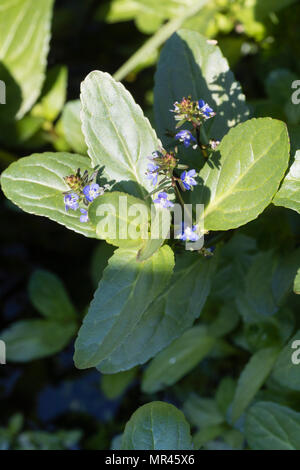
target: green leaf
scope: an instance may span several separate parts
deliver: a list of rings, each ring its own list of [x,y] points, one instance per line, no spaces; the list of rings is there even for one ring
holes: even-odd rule
[[[185,415],[189,421],[194,425],[201,429],[205,428],[209,426],[213,426],[221,424],[224,422],[224,417],[220,411],[217,404],[214,399],[207,398],[203,398],[199,396],[194,393],[193,392],[185,402],[183,408]]]
[[[81,104],[79,99],[74,101],[69,101],[64,107],[62,117],[62,126],[64,133],[66,141],[75,152],[82,155],[87,155],[87,147],[81,127],[81,121],[80,116]]]
[[[68,69],[64,66],[55,66],[49,70],[46,79],[39,102],[35,105],[31,112],[33,116],[41,117],[51,122],[57,118],[61,111],[64,105],[66,97],[68,74]]]
[[[244,286],[245,277],[253,258],[253,254],[256,250],[256,240],[241,233],[236,232],[228,242],[221,247],[220,252],[220,266],[213,280],[212,295],[219,301],[224,302],[224,300],[231,302],[236,300]]]
[[[239,315],[234,305],[223,305],[220,310],[217,317],[208,327],[208,334],[216,338],[223,337],[229,333],[238,325],[239,321]]]
[[[235,429],[228,429],[223,433],[222,437],[225,443],[232,449],[238,450],[242,450],[244,447],[244,440],[245,442],[244,436],[239,430]]]
[[[148,236],[148,223],[150,214],[149,207],[145,201],[125,193],[114,191],[115,192],[106,193],[94,201],[89,208],[89,217],[92,223],[96,228],[97,237],[117,246],[123,246],[128,244],[128,241],[133,242],[135,241],[137,245],[141,245],[143,239]]]
[[[294,282],[294,293],[299,295],[300,293],[300,268],[299,268],[296,275]]]
[[[70,190],[62,178],[69,175],[75,174],[78,168],[91,171],[90,163],[88,158],[73,154],[60,152],[54,153],[47,152],[42,154],[34,154],[28,157],[22,158],[10,165],[8,169],[3,172],[1,176],[1,183],[2,189],[7,198],[22,209],[28,213],[47,217],[71,229],[88,237],[97,238],[95,229],[91,223],[80,223],[80,212],[71,210],[66,213],[63,198],[63,192]]]
[[[7,329],[1,332],[1,339],[6,343],[6,353],[8,361],[25,362],[49,356],[63,349],[69,342],[77,330],[76,323],[72,322],[61,324],[55,321],[49,320],[44,320],[34,319],[32,320],[26,320],[17,322]]]
[[[243,370],[239,378],[232,407],[232,421],[235,422],[242,414],[251,402],[266,380],[271,371],[278,356],[279,352],[277,348],[267,348],[259,351],[253,355]]]
[[[288,69],[276,69],[271,71],[271,72],[267,77],[265,84],[266,91],[269,97],[273,103],[278,103],[282,108],[286,103],[287,101],[291,99],[291,93],[292,83],[299,77]]]
[[[204,357],[208,355],[214,345],[215,341],[213,337],[208,336],[206,328],[201,326],[197,326],[187,331],[153,359],[144,374],[142,382],[142,390],[147,393],[153,393],[174,384],[195,367]]]
[[[63,322],[67,322],[71,319],[76,319],[76,313],[73,304],[72,304],[63,284],[57,276],[45,270],[36,270],[30,278],[29,287],[29,296],[31,301],[37,310],[43,315],[52,320],[58,320]]]
[[[285,298],[292,290],[294,280],[300,261],[300,249],[291,252],[287,255],[279,256],[272,251],[262,252],[256,255],[251,265],[245,278],[245,287],[243,291],[236,300],[238,308],[246,323],[255,323],[267,319],[278,312]]]
[[[193,437],[193,441],[195,449],[199,449],[203,447],[203,445],[217,438],[222,435],[223,432],[227,429],[225,424],[220,424],[218,425],[214,425],[203,428],[196,432]]]
[[[210,44],[205,37],[196,32],[183,29],[174,34],[166,43],[161,54],[155,79],[155,116],[159,135],[163,142],[170,142],[164,137],[167,129],[173,130],[175,126],[174,115],[169,110],[173,109],[173,103],[191,95],[193,100],[204,99],[217,113],[209,130],[210,135],[214,138],[220,140],[228,131],[232,127],[248,118],[249,112],[239,83],[235,81],[234,75],[229,68],[228,63],[217,46]]]
[[[103,375],[101,379],[101,389],[102,391],[108,399],[113,400],[117,398],[123,394],[135,377],[139,368],[134,368],[126,371],[120,372],[116,374],[107,375]]]
[[[235,127],[225,136],[218,148],[218,152],[214,155],[215,165],[206,164],[199,174],[202,184],[197,186],[193,194],[193,200],[206,204],[202,215],[206,230],[227,230],[239,227],[254,219],[268,206],[277,190],[287,168],[289,156],[289,140],[286,125],[282,122],[268,118],[250,120]]]
[[[91,274],[93,282],[95,288],[97,287],[102,277],[104,270],[107,265],[109,260],[115,251],[115,247],[114,247],[109,244],[104,242],[100,242],[96,248],[93,254],[91,264]]]
[[[159,147],[159,142],[153,129],[141,109],[134,101],[132,97],[122,84],[116,82],[109,74],[98,71],[94,71],[89,74],[82,84],[81,91],[82,113],[81,111],[82,128],[88,148],[88,152],[94,166],[98,165],[105,166],[105,174],[109,179],[120,183],[118,187],[131,194],[144,196],[147,189],[151,190],[151,182],[146,178],[145,173],[147,169],[147,158]]]
[[[300,150],[298,150],[295,155],[295,159],[279,190],[273,199],[273,203],[277,206],[282,206],[287,208],[292,209],[300,213]]]
[[[121,345],[126,344],[131,333],[149,305],[165,287],[170,279],[174,265],[174,256],[170,247],[164,246],[148,260],[140,263],[136,261],[136,248],[121,248],[116,250],[104,272],[103,277],[99,285],[79,333],[76,341],[74,358],[76,366],[81,369],[96,366],[102,361],[109,359]],[[132,367],[121,367],[117,370],[112,370],[108,373],[118,372]]]
[[[228,376],[223,378],[218,386],[215,397],[219,410],[223,413],[224,416],[226,416],[228,408],[232,402],[234,398],[236,387],[236,381],[232,379],[232,378]]]
[[[0,106],[0,120],[6,122],[15,118],[20,119],[33,105],[40,94],[45,76],[46,60],[49,47],[51,19],[52,14],[53,0],[47,0],[36,2],[29,0],[2,0],[0,7],[0,79],[6,83],[6,105]]]
[[[175,406],[159,401],[149,403],[139,408],[131,417],[126,425],[122,440],[122,450],[191,450],[192,446],[190,428],[182,412],[178,410]]]
[[[112,373],[131,368],[138,364],[143,364],[167,346],[174,340],[183,334],[185,330],[191,327],[200,314],[210,291],[212,278],[217,264],[217,255],[210,259],[201,257],[189,252],[177,256],[175,270],[170,282],[160,295],[144,308],[138,320],[124,340],[119,341],[119,346],[108,359],[99,364],[98,369],[104,373]],[[159,251],[143,263],[148,263],[160,253]]]
[[[167,209],[157,209],[156,207],[155,215],[151,221],[151,230],[156,231],[159,236],[158,238],[150,238],[149,240],[145,240],[142,247],[138,253],[138,261],[144,261],[150,257],[161,247],[168,235],[170,231],[171,223],[171,212]]]
[[[272,374],[272,378],[274,378],[278,384],[290,390],[300,391],[300,368],[298,363],[293,362],[293,357],[299,358],[299,353],[296,352],[300,350],[300,329],[298,331],[293,338],[292,338],[281,352],[277,360]],[[294,343],[298,341],[298,347],[295,348]]]
[[[300,413],[293,410],[285,406],[270,402],[258,402],[246,413],[245,434],[251,449],[256,450],[300,450]]]

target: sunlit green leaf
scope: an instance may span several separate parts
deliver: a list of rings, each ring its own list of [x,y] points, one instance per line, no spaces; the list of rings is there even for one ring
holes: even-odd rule
[[[217,265],[217,254],[211,260],[186,252],[176,257],[176,263],[173,276],[165,289],[149,304],[148,303],[129,333],[125,338],[119,337],[119,345],[108,358],[99,364],[99,370],[104,373],[111,373],[130,368],[138,364],[142,364],[154,356],[182,334],[186,330],[191,327],[200,314],[210,291],[212,279]],[[159,255],[160,250],[143,263],[149,263]]]
[[[199,174],[200,182],[193,194],[193,201],[205,203],[205,209],[202,215],[206,230],[227,230],[238,227],[254,219],[268,206],[277,190],[287,168],[289,157],[289,140],[285,124],[279,121],[266,118],[250,120],[230,130],[224,138],[218,148],[218,152],[214,154],[211,164],[206,164]]]
[[[102,361],[109,360],[122,345],[126,345],[135,327],[151,303],[160,293],[168,283],[174,266],[174,256],[171,248],[165,245],[146,262],[136,262],[136,250],[132,248],[121,248],[115,251],[104,273],[79,333],[75,346],[75,363],[78,368],[86,368],[96,366]],[[119,369],[108,371],[112,373],[131,368],[121,365]]]
[[[30,0],[2,0],[0,7],[0,79],[6,83],[6,105],[0,107],[0,120],[7,121],[15,117],[20,118],[30,109],[37,99],[41,91],[45,75],[46,62],[49,46],[53,0],[45,0],[37,2]]]
[[[142,196],[146,195],[146,189],[151,189],[151,184],[145,175],[147,168],[148,158],[158,147],[159,143],[154,130],[140,108],[134,101],[132,97],[122,84],[116,82],[109,74],[98,71],[94,71],[89,74],[82,84],[81,91],[82,113],[81,111],[82,128],[88,148],[88,152],[94,166],[98,165],[106,167],[104,173],[108,179],[119,183],[116,189],[121,189],[131,194]]]
[[[8,199],[28,213],[47,217],[71,229],[88,237],[97,238],[95,229],[91,223],[80,223],[80,212],[71,210],[67,212],[65,209],[63,192],[70,190],[63,178],[68,175],[75,174],[79,167],[82,171],[91,170],[89,159],[75,154],[63,153],[51,153],[47,152],[42,154],[34,154],[29,157],[21,158],[10,166],[1,176],[1,183],[2,189]]]
[[[84,136],[81,129],[81,121],[80,116],[81,104],[79,99],[74,101],[69,101],[65,106],[63,110],[62,119],[62,126],[66,140],[72,149],[79,154],[83,155],[87,155],[87,146],[85,142]]]

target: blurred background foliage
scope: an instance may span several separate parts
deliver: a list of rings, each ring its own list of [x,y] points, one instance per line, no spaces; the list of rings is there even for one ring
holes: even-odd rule
[[[2,58],[0,45],[0,79],[11,85],[7,93],[15,97],[9,115],[0,108],[0,171],[4,170],[13,161],[34,152],[64,150],[86,154],[86,146],[81,134],[79,118],[79,103],[80,83],[91,70],[98,69],[108,72],[122,80],[152,121],[153,90],[155,67],[160,48],[171,33],[180,26],[195,30],[218,42],[236,77],[241,83],[254,116],[270,116],[287,121],[292,138],[293,150],[300,147],[300,107],[291,106],[291,83],[300,77],[300,3],[295,0],[130,0],[56,0],[54,5],[49,52],[39,90],[37,81],[28,84],[30,93],[26,102],[16,81],[17,65],[24,71],[32,52],[17,63]],[[0,194],[0,230],[0,332],[12,326],[7,334],[15,346],[6,366],[0,368],[0,392],[1,406],[0,448],[27,449],[79,448],[92,449],[109,449],[113,437],[118,436],[135,408],[149,401],[149,394],[140,391],[141,370],[137,368],[128,372],[101,378],[97,371],[77,371],[72,360],[74,336],[113,248],[102,242],[84,238],[46,219],[30,216],[12,205]],[[237,377],[249,353],[276,340],[284,342],[289,335],[288,314],[285,320],[286,333],[282,332],[280,323],[244,327],[243,334],[237,334],[234,345],[224,341],[216,352],[197,366],[199,373],[189,373],[172,388],[156,391],[150,397],[182,404],[187,415],[197,430],[197,419],[208,423],[209,435],[200,430],[194,435],[198,446],[222,434],[225,447],[238,448],[242,445],[240,430],[229,428],[220,409],[224,410],[231,401]],[[258,219],[243,229],[245,238],[234,239],[227,250],[229,262],[241,264],[237,269],[247,269],[255,244],[263,249],[288,250],[290,241],[300,227],[293,213],[272,206]],[[299,399],[270,384],[280,403],[292,405],[299,410]],[[60,331],[55,351],[45,340],[36,345],[32,338],[32,330],[40,337]],[[218,294],[208,302],[203,317],[210,325],[219,304]],[[68,313],[68,329],[58,314],[62,306]],[[228,333],[237,327],[236,314],[231,312],[232,320]],[[46,283],[48,288],[40,301],[40,286]],[[222,270],[214,290],[220,294]],[[58,305],[47,304],[55,291]],[[202,398],[189,395],[192,390],[201,391]],[[228,276],[225,252],[223,276]],[[26,34],[21,32],[19,39],[25,42]],[[25,319],[28,337],[23,333]],[[237,344],[241,349],[236,360]],[[265,265],[266,259],[256,261]],[[36,37],[37,44],[44,39]]]

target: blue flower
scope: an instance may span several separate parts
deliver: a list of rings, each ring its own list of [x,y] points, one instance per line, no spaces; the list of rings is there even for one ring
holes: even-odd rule
[[[199,109],[206,119],[208,119],[216,115],[213,109],[203,100],[198,100],[198,105]]]
[[[89,219],[88,218],[88,214],[87,210],[81,208],[80,211],[82,215],[80,217],[80,222],[85,223],[87,223]]]
[[[158,179],[158,174],[157,170],[159,169],[159,166],[152,163],[149,163],[147,168],[148,168],[147,174],[147,178],[151,180],[154,187],[157,183]]]
[[[186,130],[182,130],[175,135],[175,139],[176,139],[183,143],[186,148],[188,148],[192,142],[196,142],[196,140],[190,131]]]
[[[94,183],[84,187],[83,192],[88,202],[92,202],[95,199],[100,195],[101,190],[99,185],[95,183]]]
[[[197,233],[197,226],[195,225],[191,226],[193,227],[183,225],[182,223],[182,231],[177,234],[177,238],[183,241],[197,242],[196,241],[200,238],[198,234]]]
[[[168,200],[168,196],[166,192],[160,192],[158,195],[157,199],[154,199],[154,203],[158,204],[161,208],[165,208],[172,207],[175,205],[170,201]]]
[[[76,211],[78,209],[79,205],[78,200],[79,200],[79,196],[76,193],[72,192],[73,193],[66,194],[64,197],[65,209],[67,212],[70,208],[71,209]]]
[[[197,174],[196,173],[195,169],[191,169],[193,170],[185,171],[183,172],[180,177],[183,185],[186,190],[188,190],[192,189],[193,186],[197,185],[197,183],[193,177]]]

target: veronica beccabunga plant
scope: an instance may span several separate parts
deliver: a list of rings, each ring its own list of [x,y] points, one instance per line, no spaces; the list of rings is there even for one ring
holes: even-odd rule
[[[245,97],[219,48],[194,31],[180,30],[167,41],[160,56],[155,79],[155,130],[125,87],[106,73],[95,71],[88,75],[81,85],[80,121],[88,155],[64,152],[48,152],[19,159],[1,174],[1,186],[7,198],[27,212],[48,218],[83,235],[114,246],[115,250],[109,260],[76,338],[74,361],[78,369],[96,368],[104,374],[119,374],[151,361],[141,373],[141,385],[144,393],[152,394],[178,383],[178,401],[182,396],[185,415],[170,404],[154,401],[139,408],[127,424],[122,439],[121,449],[154,448],[152,443],[159,441],[162,449],[201,449],[206,441],[205,429],[213,436],[241,447],[261,448],[257,435],[267,442],[275,442],[277,434],[281,436],[278,446],[300,448],[299,438],[293,435],[292,429],[299,431],[299,413],[293,393],[300,392],[299,367],[290,362],[291,343],[300,338],[299,322],[292,313],[298,299],[292,289],[300,261],[299,244],[290,225],[287,237],[276,229],[274,245],[266,247],[263,242],[270,230],[264,218],[278,207],[292,209],[291,218],[300,211],[298,157],[290,156],[290,140],[285,122],[269,118],[251,118]],[[204,397],[195,393],[186,395],[178,382],[205,359],[215,365],[212,382],[218,382],[213,395]],[[224,378],[219,360],[231,356],[242,357],[232,374],[226,370]],[[189,219],[176,226],[175,208],[189,211]],[[148,235],[161,224],[160,215],[168,224],[155,238]],[[106,224],[115,227],[117,236],[113,237],[105,231]],[[134,231],[134,236],[125,238],[121,232],[124,227]],[[162,420],[165,424],[164,434],[154,425]],[[154,213],[154,224],[150,224],[150,205]],[[191,440],[190,425],[197,431]],[[241,416],[246,424],[239,426]],[[204,208],[196,212],[197,204]],[[147,426],[151,415],[152,427]],[[203,238],[203,246],[196,245]]]

